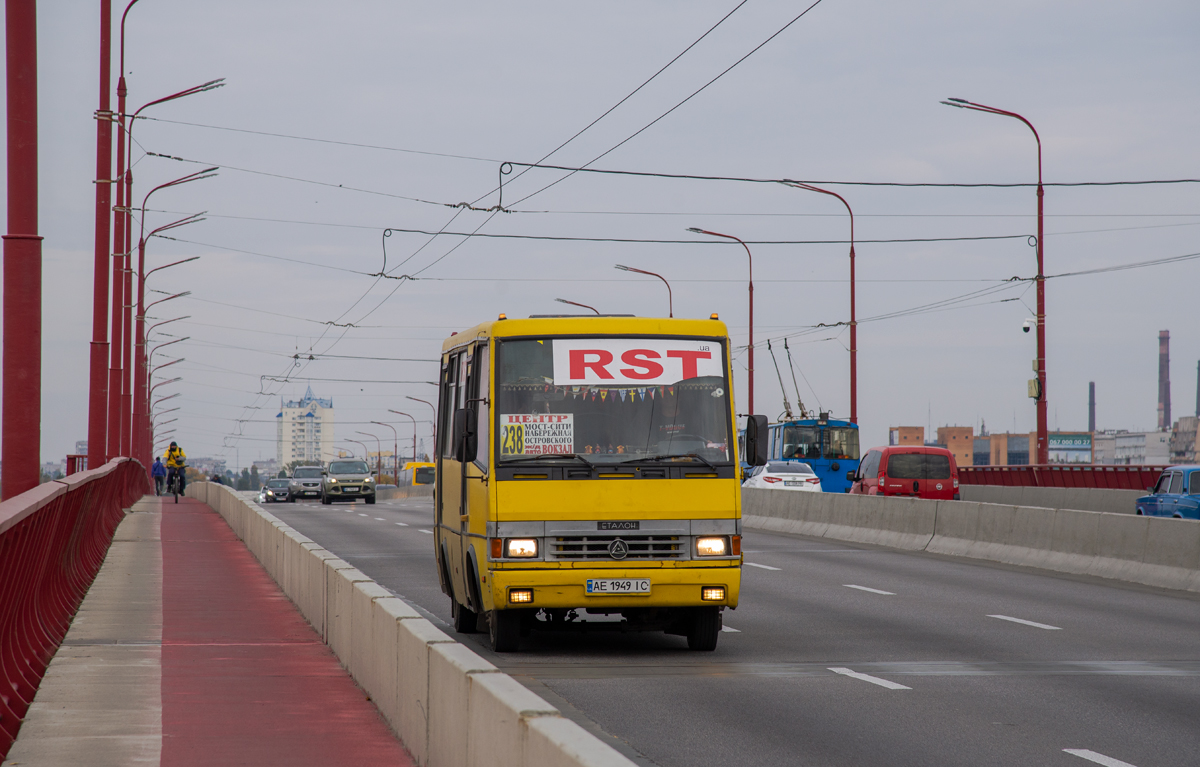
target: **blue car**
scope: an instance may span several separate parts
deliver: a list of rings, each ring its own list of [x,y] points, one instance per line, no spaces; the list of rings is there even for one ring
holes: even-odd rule
[[[1138,515],[1167,517],[1200,520],[1200,465],[1171,466],[1164,470],[1151,494],[1136,499],[1136,511]]]

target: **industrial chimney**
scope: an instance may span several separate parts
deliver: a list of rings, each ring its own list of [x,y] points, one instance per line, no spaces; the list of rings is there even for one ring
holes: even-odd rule
[[[1096,413],[1095,386],[1095,382],[1089,382],[1088,424],[1088,431],[1094,433],[1096,429],[1095,427],[1096,421],[1095,417]]]
[[[1158,431],[1169,431],[1172,423],[1171,418],[1169,368],[1169,330],[1164,330],[1159,332],[1159,389],[1158,412]]]

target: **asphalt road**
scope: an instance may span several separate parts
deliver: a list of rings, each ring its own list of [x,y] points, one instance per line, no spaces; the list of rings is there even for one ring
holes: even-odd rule
[[[750,532],[744,539],[745,563],[740,608],[725,613],[726,630],[715,653],[690,653],[683,638],[656,634],[533,635],[517,654],[492,654],[483,635],[454,635],[447,598],[440,592],[434,567],[431,501],[412,499],[365,505],[280,504],[267,509],[410,602],[447,631],[635,760],[664,767],[723,765],[915,765],[1020,765],[1192,767],[1200,763],[1200,596],[1019,568],[785,535]]]

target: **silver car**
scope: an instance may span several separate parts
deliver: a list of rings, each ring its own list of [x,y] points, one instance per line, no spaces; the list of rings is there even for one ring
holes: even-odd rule
[[[321,493],[321,487],[324,470],[319,466],[302,466],[295,469],[288,485],[288,501],[292,503],[299,497],[319,497]]]
[[[374,504],[376,499],[375,489],[376,481],[371,474],[368,464],[362,460],[352,459],[332,460],[324,473],[321,485],[321,495],[322,503],[327,505],[336,500],[345,500],[364,499],[367,504]]]

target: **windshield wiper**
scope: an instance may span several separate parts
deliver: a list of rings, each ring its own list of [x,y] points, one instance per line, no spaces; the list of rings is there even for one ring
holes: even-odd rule
[[[517,459],[510,459],[504,462],[509,464],[550,459],[575,458],[580,460],[591,468],[595,468],[595,465],[581,454],[575,453],[545,453],[534,456],[530,456]]]
[[[693,458],[703,463],[711,469],[717,471],[716,466],[706,459],[696,453],[669,454],[665,454],[649,456],[627,460],[619,463],[625,464],[636,463],[646,461],[652,461],[665,460],[679,458]]]

